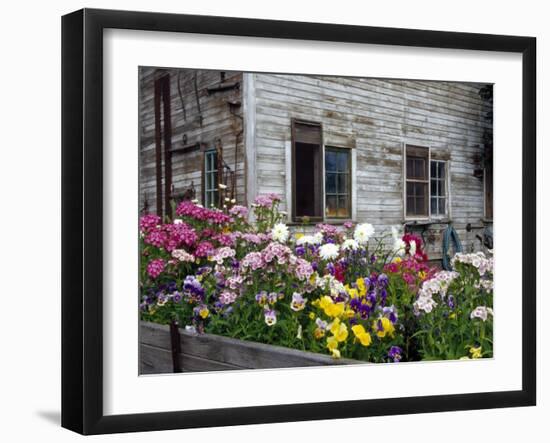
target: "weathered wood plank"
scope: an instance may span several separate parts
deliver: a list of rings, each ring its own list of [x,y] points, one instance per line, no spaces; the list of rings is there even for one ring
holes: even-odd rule
[[[140,375],[150,374],[173,373],[172,359],[172,355],[170,350],[143,344],[140,345]],[[199,372],[229,370],[244,369],[244,368],[208,359],[205,359],[191,355],[184,354],[180,354],[180,364],[183,372]]]
[[[245,341],[232,338],[208,334],[193,334],[181,329],[180,334],[181,339],[182,365],[193,370],[214,370],[220,364],[226,369],[245,368],[255,369],[336,365],[362,363],[356,360],[344,359],[336,360],[329,356],[277,346]],[[140,342],[145,351],[146,362],[141,366],[150,367],[153,363],[151,354],[158,355],[170,364],[171,369],[170,339],[168,326],[145,322],[141,322],[140,329]],[[165,355],[156,350],[163,350],[169,355]],[[185,363],[185,357],[188,361],[190,357],[196,357]]]

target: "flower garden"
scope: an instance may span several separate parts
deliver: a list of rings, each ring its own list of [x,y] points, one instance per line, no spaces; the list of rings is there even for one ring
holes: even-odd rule
[[[283,215],[279,210],[280,199],[275,195],[257,196],[250,209],[237,205],[221,210],[205,208],[195,202],[185,201],[176,206],[174,219],[162,221],[157,215],[144,215],[140,221],[140,308],[142,320],[166,325],[175,320],[189,331],[214,334],[268,344],[376,363],[427,360],[492,358],[493,296],[493,258],[482,253],[456,254],[452,260],[453,271],[442,271],[430,266],[420,238],[394,229],[387,233],[376,233],[372,225],[345,223],[341,226],[318,224],[313,233],[299,227],[292,233],[282,221]]]

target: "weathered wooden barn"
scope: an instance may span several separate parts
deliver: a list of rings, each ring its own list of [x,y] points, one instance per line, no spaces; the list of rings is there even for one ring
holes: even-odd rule
[[[223,204],[222,197],[228,196],[246,206],[260,193],[278,193],[282,198],[282,210],[286,211],[289,224],[303,224],[304,220],[311,222],[342,223],[347,220],[373,223],[378,232],[389,231],[391,226],[401,225],[422,235],[432,258],[441,257],[441,234],[451,221],[466,250],[478,250],[492,227],[492,85],[471,83],[233,72],[142,67],[140,71],[140,203],[142,211],[171,215],[171,201],[196,198],[207,206]],[[220,183],[228,186],[223,195],[218,191]]]

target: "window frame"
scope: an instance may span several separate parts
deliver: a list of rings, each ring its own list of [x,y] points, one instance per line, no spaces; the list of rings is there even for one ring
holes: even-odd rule
[[[220,181],[219,180],[219,154],[218,149],[214,148],[208,148],[203,151],[202,170],[202,202],[205,208],[210,208],[211,206],[207,203],[209,194],[212,193],[214,194],[214,207],[218,207],[219,203],[219,189],[218,189]],[[209,190],[207,184],[208,182],[208,175],[213,173],[217,173],[215,187]],[[207,163],[209,155],[214,155],[214,159],[215,169],[207,170]],[[215,193],[218,192],[218,201],[216,202]]]
[[[449,216],[449,177],[448,160],[438,159],[434,159],[430,158],[429,164],[430,172],[429,203],[429,211],[430,219],[434,219],[438,220],[447,219]],[[431,201],[432,197],[431,188],[431,179],[432,181],[431,172],[431,166],[432,162],[437,163],[443,163],[444,166],[445,176],[443,180],[439,178],[437,179],[444,182],[445,188],[444,196],[437,196],[438,199],[444,198],[445,202],[445,209],[443,214],[432,214],[431,207]]]
[[[403,187],[403,215],[405,221],[419,221],[423,222],[432,221],[440,221],[450,219],[451,215],[451,189],[449,160],[437,158],[432,158],[432,147],[424,145],[404,142],[403,145],[402,167]],[[434,215],[431,211],[431,161],[444,163],[445,167],[445,214],[441,215]],[[407,215],[407,181],[427,183],[427,215]],[[420,148],[427,149],[428,155],[427,174],[428,178],[427,182],[424,180],[407,179],[407,147]]]
[[[331,144],[323,146],[323,221],[334,221],[339,222],[353,219],[353,182],[352,178],[353,168],[353,149],[348,147],[344,147]],[[348,204],[347,206],[348,212],[346,216],[327,216],[326,211],[327,188],[326,185],[327,174],[326,161],[326,151],[344,151],[348,157],[347,188]],[[340,194],[336,192],[337,201]],[[339,171],[333,172],[338,175]]]
[[[319,181],[321,197],[321,216],[309,216],[308,221],[316,223],[325,221],[324,213],[325,209],[324,194],[325,196],[324,182],[325,178],[324,163],[324,145],[323,126],[321,122],[310,121],[296,118],[291,118],[291,181],[290,185],[291,189],[291,200],[290,204],[291,210],[291,220],[295,223],[303,223],[304,217],[306,216],[298,216],[296,208],[297,201],[296,196],[296,144],[301,142],[296,140],[296,125],[312,126],[320,128],[319,129],[320,138],[319,143],[320,161],[321,165],[320,170],[320,181]]]

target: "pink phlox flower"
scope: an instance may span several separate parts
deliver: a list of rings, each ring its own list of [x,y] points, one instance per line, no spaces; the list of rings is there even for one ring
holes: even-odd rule
[[[158,215],[152,214],[148,214],[143,216],[142,216],[139,223],[139,227],[140,231],[145,233],[156,227],[161,223],[161,219]]]
[[[164,270],[165,268],[165,264],[164,260],[159,258],[160,259],[157,259],[151,260],[147,266],[147,272],[150,277],[154,279],[158,277]]]
[[[261,252],[250,252],[242,259],[241,263],[241,267],[245,269],[249,268],[252,270],[256,270],[264,266],[264,261]]]
[[[201,241],[198,245],[195,251],[195,256],[203,258],[204,257],[208,257],[206,256],[210,255],[215,249],[211,242],[205,241]]]

